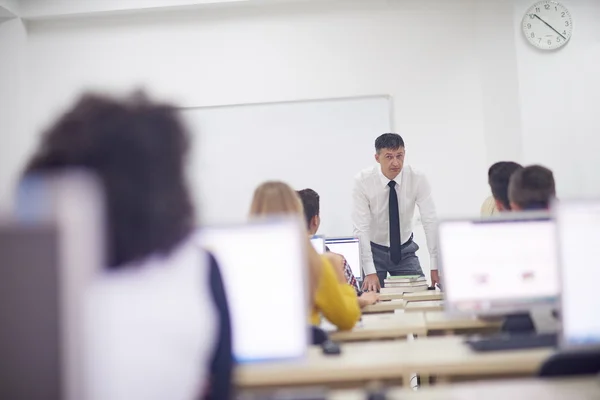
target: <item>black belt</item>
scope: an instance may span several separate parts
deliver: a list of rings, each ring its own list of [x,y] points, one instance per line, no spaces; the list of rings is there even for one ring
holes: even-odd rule
[[[370,242],[371,246],[372,246],[378,249],[389,252],[389,247],[374,243],[375,242]],[[413,234],[411,234],[410,238],[405,243],[401,245],[401,251],[413,242]]]

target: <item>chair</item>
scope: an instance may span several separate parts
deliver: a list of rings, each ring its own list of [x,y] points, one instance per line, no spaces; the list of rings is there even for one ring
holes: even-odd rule
[[[557,353],[553,355],[547,360],[543,364],[539,372],[539,377],[561,377],[581,375],[591,375],[600,373],[600,350],[595,351],[579,352],[567,352]]]

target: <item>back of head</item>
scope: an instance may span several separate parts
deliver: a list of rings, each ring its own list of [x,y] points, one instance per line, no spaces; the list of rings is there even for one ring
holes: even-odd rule
[[[522,169],[513,174],[510,180],[509,191],[508,195],[511,203],[516,209],[523,210],[539,210],[548,209],[552,200],[556,195],[555,183],[552,171],[540,165],[533,165]]]
[[[304,217],[302,204],[295,191],[290,186],[283,182],[277,181],[268,181],[260,185],[255,191],[250,210],[250,216],[271,216],[292,215]]]
[[[153,253],[168,253],[193,230],[194,218],[193,208],[185,181],[185,163],[189,139],[187,133],[174,108],[170,105],[153,103],[142,94],[136,94],[124,100],[88,94],[78,100],[43,136],[36,152],[26,167],[25,174],[62,172],[67,169],[86,169],[98,176],[104,187],[107,207],[108,247],[108,261],[110,267],[116,267],[145,258]]]
[[[288,215],[303,218],[304,215],[302,203],[298,195],[290,186],[283,182],[277,181],[267,181],[259,186],[255,190],[249,214],[253,217],[282,216]],[[308,241],[308,236],[306,236],[306,247],[308,254],[308,262],[311,302],[318,285],[321,271],[322,260]]]
[[[320,215],[320,198],[317,192],[311,189],[307,188],[299,191],[297,193],[300,198],[301,199],[304,211],[304,215],[307,223],[307,226],[310,230],[312,219]]]
[[[517,171],[523,168],[520,164],[513,162],[508,162],[504,161],[493,164],[488,171],[488,180],[493,196],[497,203],[500,203],[499,209],[510,210],[510,204],[508,196],[508,189],[511,176]]]

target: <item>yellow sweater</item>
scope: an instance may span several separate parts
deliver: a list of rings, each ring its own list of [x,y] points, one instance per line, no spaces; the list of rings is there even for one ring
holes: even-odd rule
[[[361,313],[356,294],[354,288],[346,283],[339,283],[332,265],[326,258],[322,258],[323,262],[323,266],[321,275],[315,297],[314,306],[311,315],[311,323],[318,326],[320,323],[320,314],[341,330],[351,330],[360,318]]]

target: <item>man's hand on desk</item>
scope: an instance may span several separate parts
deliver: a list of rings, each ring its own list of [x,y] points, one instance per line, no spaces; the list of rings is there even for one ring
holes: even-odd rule
[[[376,293],[380,290],[381,286],[379,280],[379,279],[376,273],[372,274],[370,274],[365,276],[362,287],[362,290]]]
[[[436,285],[440,283],[439,275],[438,270],[431,270],[431,286],[435,287]]]
[[[359,304],[361,308],[366,307],[366,306],[376,304],[379,300],[379,294],[375,292],[365,292],[359,297],[358,298]]]

